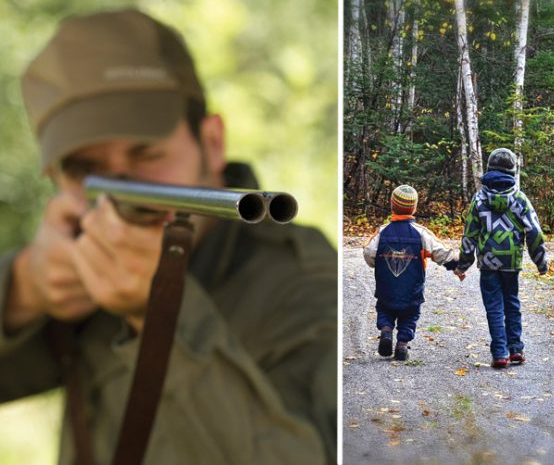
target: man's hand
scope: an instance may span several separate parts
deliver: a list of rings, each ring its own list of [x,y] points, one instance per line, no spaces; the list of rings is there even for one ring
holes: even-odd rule
[[[458,275],[459,280],[462,281],[466,278],[466,273],[458,269],[456,269],[452,271],[457,277]]]
[[[45,314],[64,320],[78,320],[92,313],[96,306],[81,281],[73,262],[73,256],[75,247],[74,236],[79,219],[86,209],[86,205],[70,194],[59,194],[48,203],[42,222],[34,239],[15,259],[12,274],[12,279],[6,308],[4,324],[7,332],[16,332]]]
[[[82,233],[78,238],[73,253],[73,262],[85,287],[94,300],[107,311],[125,317],[136,330],[140,332],[154,274],[160,258],[163,232],[163,225],[139,226],[128,223],[119,217],[113,204],[106,197],[101,196],[95,208],[88,211],[81,221]]]

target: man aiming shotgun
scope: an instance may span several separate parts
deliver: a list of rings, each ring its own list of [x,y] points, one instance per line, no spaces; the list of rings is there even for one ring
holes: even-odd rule
[[[68,388],[68,410],[62,433],[60,463],[113,463],[130,390],[141,339],[150,331],[147,315],[158,315],[164,308],[152,308],[158,284],[152,278],[164,269],[164,224],[173,219],[171,211],[144,225],[123,219],[109,195],[100,195],[91,209],[82,182],[89,175],[199,188],[258,188],[248,166],[226,163],[222,119],[206,112],[204,94],[185,46],[173,31],[136,10],[125,10],[64,20],[54,37],[30,64],[23,77],[23,97],[42,152],[43,168],[58,186],[58,194],[50,200],[34,240],[19,252],[5,257],[0,264],[1,330],[0,335],[0,401],[7,401],[49,389],[63,382],[79,385],[77,390]],[[191,214],[192,246],[182,281],[186,283],[173,338],[169,338],[169,364],[143,460],[144,464],[251,464],[334,463],[336,390],[336,256],[321,235],[312,229],[266,222],[254,225]],[[54,322],[72,322],[72,343],[57,351],[64,334],[49,331]],[[76,371],[67,373],[68,360],[77,360]]]

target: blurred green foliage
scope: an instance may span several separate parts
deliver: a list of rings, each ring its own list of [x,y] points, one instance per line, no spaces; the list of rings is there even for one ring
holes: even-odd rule
[[[68,15],[133,5],[176,28],[185,36],[208,94],[210,110],[222,114],[226,123],[229,159],[250,161],[264,186],[276,190],[289,190],[298,198],[300,206],[298,222],[319,226],[334,243],[337,237],[337,4],[334,0],[296,2],[289,0],[278,2],[247,0],[206,0],[202,1],[158,0],[115,1],[99,0],[11,0],[1,2],[0,45],[0,141],[0,222],[0,250],[23,244],[32,234],[45,199],[52,189],[48,181],[40,176],[38,168],[38,150],[26,119],[20,94],[19,78],[26,65],[55,30],[58,21]]]
[[[208,93],[210,110],[222,114],[226,123],[229,160],[251,161],[263,187],[292,192],[299,200],[299,222],[320,227],[334,244],[337,239],[337,2],[333,0],[284,0],[277,2],[265,0],[140,0],[123,2],[118,0],[3,0],[0,5],[0,134],[0,251],[20,246],[32,237],[46,199],[53,191],[50,182],[40,174],[38,149],[27,121],[20,93],[19,79],[26,65],[53,33],[59,20],[68,15],[87,13],[105,8],[135,6],[182,31],[196,60],[196,65]],[[55,393],[29,402],[19,402],[0,408],[0,465],[23,464],[55,463],[61,399],[60,393]]]

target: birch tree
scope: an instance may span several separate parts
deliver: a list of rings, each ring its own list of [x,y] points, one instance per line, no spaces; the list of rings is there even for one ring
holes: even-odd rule
[[[344,6],[344,79],[347,86],[351,83],[351,72],[352,64],[356,57],[359,44],[358,24],[359,0],[346,0]]]
[[[514,149],[517,159],[517,164],[516,181],[518,186],[520,181],[520,170],[523,165],[522,145],[523,141],[523,122],[522,118],[523,104],[523,93],[526,59],[527,37],[529,18],[529,8],[530,0],[519,0],[517,6],[519,14],[518,22],[516,30],[516,37],[517,43],[514,52],[514,60],[516,64],[515,75],[515,92],[513,104],[514,122],[513,121],[514,139]]]
[[[404,0],[389,0],[389,21],[391,25],[392,41],[392,48],[391,52],[394,77],[392,84],[391,108],[392,112],[391,128],[396,132],[400,132],[400,116],[402,104],[402,86],[401,82],[403,58],[403,51],[404,41],[402,32],[405,20]]]
[[[461,145],[462,179],[462,199],[465,205],[467,203],[469,198],[468,191],[468,172],[467,168],[468,166],[467,139],[463,116],[463,89],[461,68],[459,66],[456,96],[456,115],[457,129],[460,137]]]
[[[364,89],[369,89],[371,82],[371,50],[369,40],[369,24],[366,12],[366,0],[355,0],[358,4],[358,11],[357,15],[358,25],[358,34],[361,47],[361,60]],[[364,97],[364,108],[368,109],[369,99],[366,94]]]
[[[407,112],[409,116],[409,120],[407,124],[406,130],[412,137],[413,112],[415,104],[416,86],[415,87],[416,74],[416,70],[418,58],[419,25],[418,11],[417,4],[415,9],[412,26],[412,43],[410,65],[410,82],[408,94],[407,108]]]
[[[483,169],[481,149],[479,139],[478,109],[477,100],[472,79],[472,74],[467,35],[467,27],[466,14],[464,4],[464,0],[455,0],[455,4],[457,27],[457,39],[461,69],[463,89],[465,98],[466,120],[466,125],[469,149],[469,157],[471,161],[473,183],[476,190],[480,188],[480,179],[483,173]]]

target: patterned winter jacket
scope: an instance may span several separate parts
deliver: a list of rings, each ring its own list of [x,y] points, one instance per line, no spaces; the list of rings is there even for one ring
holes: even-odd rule
[[[536,265],[540,272],[545,272],[548,267],[543,235],[535,210],[524,193],[518,189],[513,176],[497,171],[490,171],[484,175],[482,179],[483,187],[474,195],[467,218],[460,251],[460,262],[458,269],[462,271],[466,270],[473,264],[476,251],[478,268],[486,270],[518,271],[522,269],[523,248],[526,240],[530,257]]]
[[[456,251],[450,249],[437,239],[431,231],[416,223],[413,216],[403,215],[393,215],[391,223],[381,226],[376,234],[364,249],[364,257],[368,265],[375,268],[376,289],[375,294],[378,306],[383,306],[390,309],[401,310],[417,307],[424,301],[424,291],[426,259],[430,258],[439,265],[443,265],[450,270],[455,269],[458,264]]]

